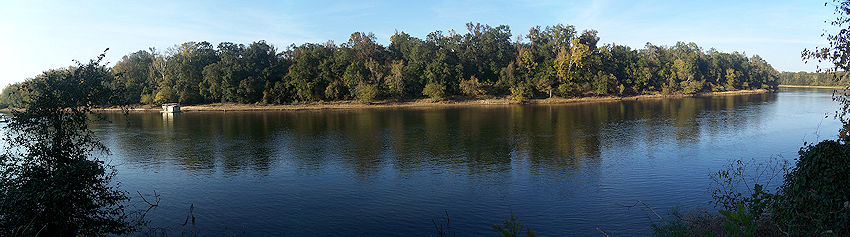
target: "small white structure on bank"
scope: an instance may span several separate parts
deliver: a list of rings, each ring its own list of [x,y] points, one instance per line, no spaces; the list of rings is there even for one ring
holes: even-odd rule
[[[162,105],[163,111],[160,112],[165,113],[179,113],[181,112],[180,107],[180,105],[176,103],[168,103]]]

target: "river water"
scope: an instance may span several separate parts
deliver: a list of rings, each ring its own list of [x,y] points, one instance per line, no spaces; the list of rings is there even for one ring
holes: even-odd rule
[[[154,113],[107,114],[108,122],[100,122],[93,127],[113,153],[107,160],[118,169],[116,181],[132,195],[131,211],[147,209],[137,193],[161,195],[160,205],[146,212],[150,225],[170,233],[303,236],[435,236],[435,224],[445,224],[447,213],[450,220],[448,229],[460,236],[494,235],[492,224],[501,223],[512,214],[540,236],[599,235],[597,227],[614,236],[651,235],[650,223],[656,218],[644,206],[624,207],[641,200],[663,214],[675,206],[685,209],[703,206],[712,210],[709,174],[736,159],[793,159],[803,143],[835,138],[840,123],[824,116],[838,107],[831,99],[831,89],[783,89],[777,93],[554,105],[510,105],[276,112],[189,112],[173,115]]]

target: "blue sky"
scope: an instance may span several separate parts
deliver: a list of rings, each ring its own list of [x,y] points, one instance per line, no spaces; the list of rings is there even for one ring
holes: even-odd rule
[[[780,71],[814,71],[815,65],[803,63],[800,59],[801,49],[827,45],[820,35],[827,26],[824,21],[833,18],[832,9],[819,0],[797,1],[724,1],[555,1],[533,0],[491,1],[308,1],[178,1],[174,0],[116,1],[48,1],[34,0],[14,1],[0,0],[0,85],[24,80],[48,69],[69,66],[72,59],[88,60],[110,47],[107,59],[114,64],[125,54],[150,47],[162,49],[187,41],[208,41],[216,44],[223,41],[247,44],[259,40],[266,40],[281,49],[293,43],[334,41],[338,43],[345,42],[353,31],[373,32],[384,46],[389,43],[389,38],[397,29],[421,38],[433,31],[455,29],[459,32],[466,32],[465,23],[470,21],[493,25],[509,25],[515,37],[536,25],[570,24],[579,29],[597,29],[603,43],[614,43],[641,48],[648,42],[658,45],[671,45],[678,41],[695,42],[705,49],[713,48],[727,52],[737,51],[752,55],[759,54]]]

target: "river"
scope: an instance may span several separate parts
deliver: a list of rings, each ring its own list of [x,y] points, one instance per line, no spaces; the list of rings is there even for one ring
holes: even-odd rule
[[[777,93],[658,99],[557,105],[514,105],[274,112],[188,112],[173,115],[156,113],[106,113],[108,122],[98,122],[93,128],[112,152],[107,160],[119,171],[115,179],[133,198],[129,210],[147,209],[136,191],[149,195],[156,191],[162,200],[145,215],[150,225],[172,233],[303,236],[426,236],[435,234],[434,222],[445,224],[446,213],[450,219],[449,230],[460,236],[494,235],[492,224],[501,223],[512,214],[540,236],[599,235],[597,227],[614,236],[650,235],[654,216],[644,207],[625,208],[640,199],[663,214],[676,206],[685,209],[699,207],[712,209],[709,174],[736,159],[793,159],[803,143],[835,138],[840,123],[824,116],[837,108],[829,89],[784,88]]]

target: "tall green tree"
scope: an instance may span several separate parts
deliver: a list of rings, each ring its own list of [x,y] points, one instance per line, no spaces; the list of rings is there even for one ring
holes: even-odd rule
[[[201,95],[201,90],[200,86],[203,79],[203,71],[205,67],[218,61],[218,58],[212,45],[207,42],[186,42],[174,49],[174,54],[168,56],[166,67],[164,69],[164,80],[160,82],[159,89],[156,95],[155,99],[157,103],[177,102],[187,104],[194,104],[206,102]]]
[[[141,101],[143,95],[151,95],[156,88],[156,82],[152,77],[151,71],[155,57],[152,52],[144,50],[139,50],[123,57],[115,65],[112,69],[114,73],[114,80],[111,80],[110,86],[114,93],[118,93],[121,100],[127,103],[137,103]]]
[[[7,86],[0,93],[0,108],[20,108],[24,106],[23,101],[23,97],[21,89],[21,83],[15,83]]]
[[[592,53],[590,46],[582,43],[577,38],[572,40],[569,48],[561,48],[555,59],[553,66],[560,85],[558,89],[562,96],[570,96],[580,93],[579,83],[582,76],[582,73],[588,65],[585,64]]]

